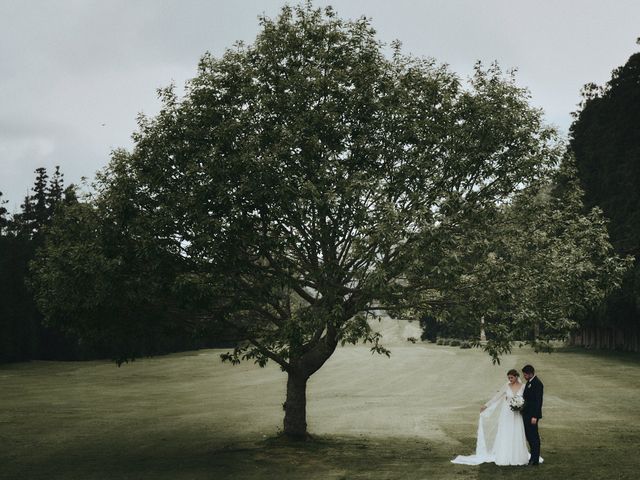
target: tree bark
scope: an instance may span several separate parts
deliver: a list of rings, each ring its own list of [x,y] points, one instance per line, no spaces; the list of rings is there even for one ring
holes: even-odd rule
[[[301,373],[297,372],[288,372],[286,400],[283,406],[285,411],[284,422],[284,434],[291,439],[302,440],[307,439],[306,406],[306,388],[308,377]]]
[[[317,340],[313,346],[300,356],[294,356],[289,361],[289,366],[286,370],[288,374],[286,400],[283,406],[285,412],[284,423],[284,435],[292,439],[303,440],[308,438],[306,418],[306,388],[308,379],[323,366],[326,361],[330,358],[338,344],[336,326],[332,323],[328,323],[326,336]]]

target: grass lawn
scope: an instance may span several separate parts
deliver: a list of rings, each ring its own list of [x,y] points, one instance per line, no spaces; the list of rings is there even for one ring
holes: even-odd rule
[[[249,363],[234,367],[219,361],[221,351],[209,350],[141,360],[118,368],[110,362],[36,362],[0,366],[0,479],[174,479],[504,479],[636,479],[640,470],[640,356],[567,350],[548,355],[517,348],[496,367],[482,351],[421,344],[394,344],[391,358],[372,356],[365,347],[341,347],[309,383],[308,426],[316,440],[303,444],[289,443],[275,438],[282,422],[285,376],[274,364],[262,369]],[[542,452],[546,463],[537,468],[453,465],[448,461],[456,455],[473,453],[478,408],[502,383],[507,369],[533,363],[545,384],[544,418],[541,424]]]

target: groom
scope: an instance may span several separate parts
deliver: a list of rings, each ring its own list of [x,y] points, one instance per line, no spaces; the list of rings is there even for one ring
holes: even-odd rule
[[[522,368],[523,375],[527,382],[524,390],[523,397],[525,402],[522,414],[527,442],[529,443],[531,453],[529,463],[529,465],[538,465],[540,454],[540,439],[538,429],[538,425],[539,421],[542,417],[543,389],[543,384],[540,379],[536,376],[534,366],[527,365]]]

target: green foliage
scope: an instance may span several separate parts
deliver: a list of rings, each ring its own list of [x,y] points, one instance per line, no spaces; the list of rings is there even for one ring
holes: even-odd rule
[[[583,101],[571,127],[571,147],[574,153],[579,177],[586,193],[585,200],[588,206],[599,206],[610,220],[609,228],[613,244],[619,252],[638,255],[640,247],[640,193],[637,187],[640,180],[640,144],[636,127],[640,119],[640,89],[637,84],[640,77],[640,52],[630,57],[625,65],[613,71],[611,78],[603,88],[588,84],[583,90]]]
[[[602,274],[596,272],[608,254],[597,216],[574,218],[575,209],[559,210],[542,195],[563,153],[554,131],[543,124],[541,112],[529,106],[529,93],[516,85],[513,73],[479,64],[466,85],[444,65],[404,54],[397,43],[388,59],[368,20],[342,21],[331,8],[315,9],[309,5],[283,8],[277,19],[261,18],[261,30],[252,45],[238,44],[218,58],[206,53],[180,99],[171,87],[159,91],[163,106],[156,118],[141,117],[132,152],[117,151],[106,174],[99,178],[95,203],[99,220],[76,256],[64,254],[52,239],[39,264],[40,304],[49,318],[107,333],[109,317],[119,326],[113,337],[137,343],[149,327],[195,316],[237,331],[247,342],[222,358],[230,361],[253,360],[262,365],[272,359],[288,372],[307,378],[321,367],[339,343],[371,342],[371,352],[389,354],[365,319],[377,310],[422,312],[449,319],[463,307],[472,331],[484,314],[492,340],[486,348],[495,357],[508,350],[514,332],[531,330],[544,319],[550,331],[564,331],[571,326],[559,301],[542,311],[537,303],[549,292],[565,292],[572,309],[578,309],[575,291],[587,294],[586,301],[597,300],[605,276],[619,270],[615,258]],[[100,273],[54,295],[61,270]],[[552,269],[572,269],[591,252],[588,242],[595,242],[597,260],[563,277]],[[92,310],[102,308],[97,324],[84,318],[86,297]],[[56,234],[71,242],[62,223]],[[530,266],[531,254],[542,252]],[[138,354],[131,347],[124,356]]]
[[[28,266],[38,248],[59,204],[69,201],[68,192],[64,192],[63,176],[57,166],[53,177],[50,181],[45,168],[39,168],[35,171],[36,179],[29,195],[25,199],[20,211],[10,217],[0,197],[0,361],[15,361],[33,359],[76,359],[80,353],[76,339],[67,337],[58,329],[45,326],[41,313],[37,310],[32,291],[28,286]]]
[[[459,276],[449,284],[450,300],[457,300],[457,306],[428,310],[427,314],[440,317],[445,326],[452,316],[456,321],[465,320],[459,328],[472,327],[470,338],[477,339],[481,328],[480,319],[484,318],[484,326],[488,342],[482,346],[497,362],[500,355],[510,351],[513,340],[524,340],[542,350],[550,339],[563,337],[576,325],[575,319],[603,302],[607,294],[618,287],[631,261],[616,256],[609,242],[604,218],[597,208],[584,212],[581,192],[576,180],[570,157],[566,157],[562,168],[522,189],[506,202],[484,212],[489,220],[485,223],[466,223],[457,243],[452,242],[451,255],[457,257]]]
[[[451,304],[438,309],[436,314],[433,308],[421,317],[420,324],[423,331],[422,338],[427,340],[434,341],[438,336],[447,337],[453,337],[467,339],[476,339],[480,333],[480,327],[479,320],[473,317],[475,314],[467,309],[465,305],[459,304]]]
[[[582,321],[583,325],[595,325],[619,328],[630,335],[637,335],[640,324],[640,214],[640,138],[637,131],[640,120],[640,53],[634,53],[624,65],[614,70],[610,80],[602,87],[592,84],[585,85],[582,93],[583,99],[571,128],[571,148],[575,156],[578,176],[585,191],[585,203],[602,209],[609,221],[607,226],[617,252],[635,257],[634,268],[626,274],[622,289],[611,296],[603,308],[592,309]]]
[[[484,222],[482,212],[545,172],[555,163],[556,149],[552,131],[542,126],[539,112],[528,107],[527,94],[496,66],[484,70],[480,64],[467,88],[444,66],[402,54],[397,47],[391,60],[384,57],[367,19],[344,23],[331,10],[284,8],[277,20],[262,19],[262,30],[253,46],[238,45],[219,59],[206,54],[181,101],[169,88],[162,92],[164,107],[155,119],[142,119],[135,150],[124,159],[164,235],[185,246],[184,255],[196,272],[209,278],[210,308],[221,310],[226,321],[241,325],[257,352],[267,351],[284,367],[318,345],[367,339],[380,351],[378,339],[357,314],[371,309],[376,298],[388,309],[402,304],[415,293],[442,287],[449,276],[456,275],[457,260],[445,250],[450,233],[443,225]],[[426,260],[420,279],[409,288],[401,282],[409,265],[418,256]]]
[[[141,356],[198,347],[199,319],[181,316],[178,294],[185,289],[185,277],[178,278],[179,270],[175,264],[175,258],[150,241],[146,232],[153,231],[153,225],[143,222],[130,206],[135,199],[128,195],[125,184],[120,184],[91,202],[75,202],[60,208],[47,232],[44,246],[39,251],[31,267],[38,306],[45,315],[48,323],[79,339],[85,349],[110,356],[120,363]],[[102,180],[106,183],[114,172],[108,172]],[[111,168],[119,168],[114,162]]]

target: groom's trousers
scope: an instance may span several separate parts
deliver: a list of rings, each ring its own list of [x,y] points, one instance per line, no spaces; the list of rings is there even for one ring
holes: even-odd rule
[[[531,424],[531,417],[523,417],[525,431],[525,435],[530,447],[530,463],[538,463],[540,455],[540,438],[538,428],[538,422],[534,425]]]

